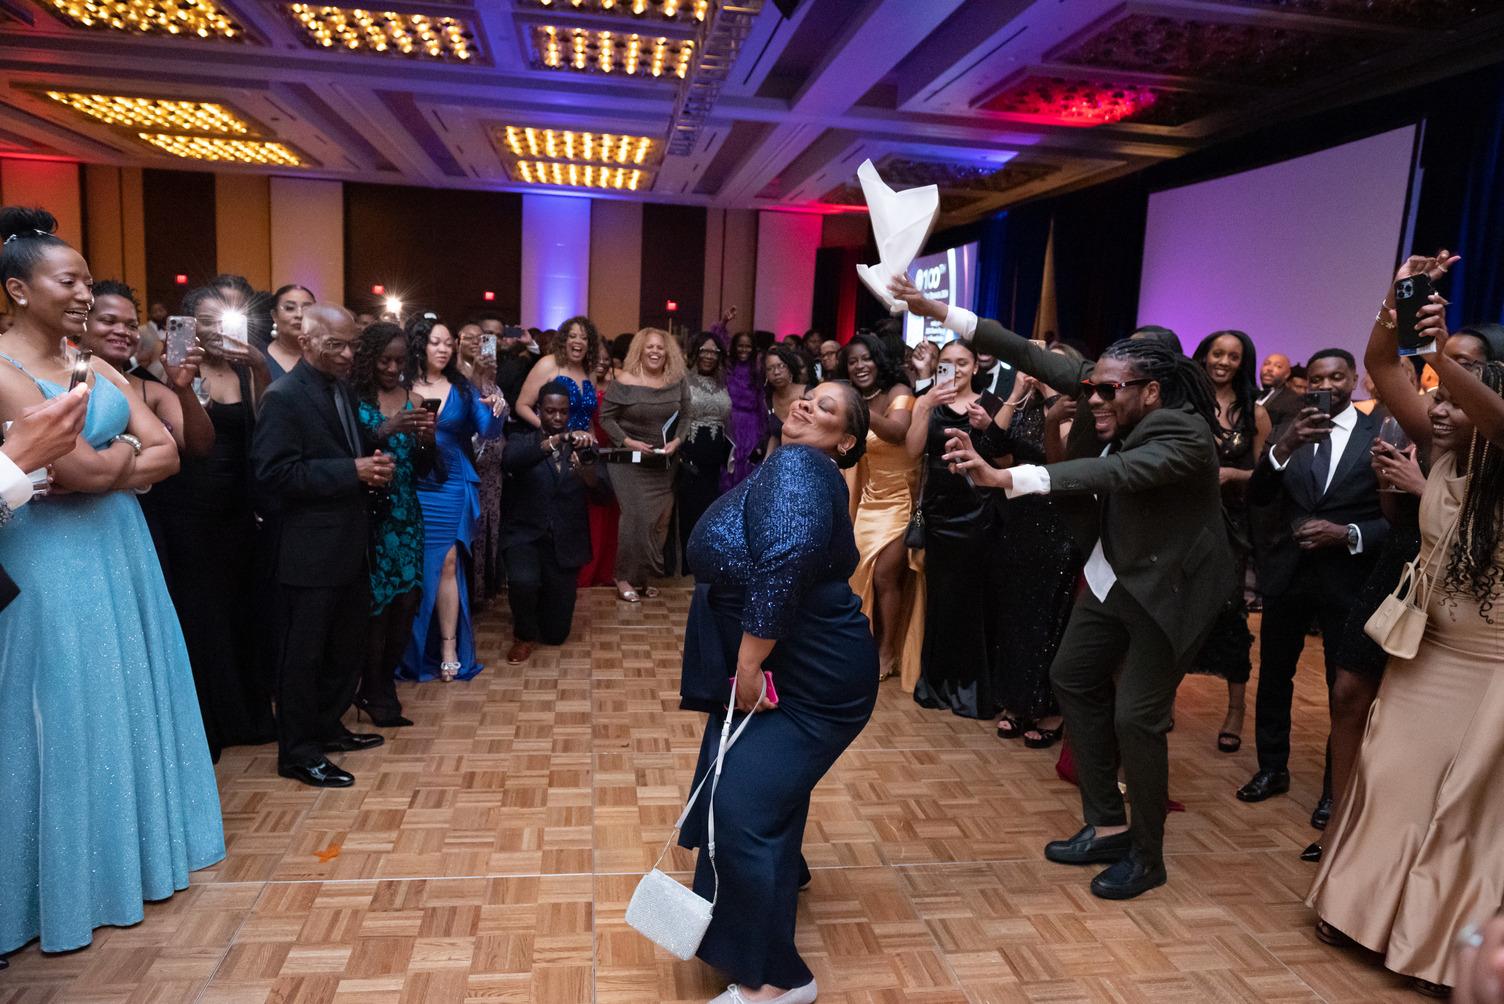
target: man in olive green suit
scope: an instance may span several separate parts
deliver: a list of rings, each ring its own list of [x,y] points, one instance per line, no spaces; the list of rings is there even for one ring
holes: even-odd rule
[[[1047,493],[1059,498],[1083,554],[1090,554],[1084,570],[1088,588],[1079,597],[1050,672],[1078,769],[1086,826],[1073,837],[1046,845],[1046,858],[1064,864],[1113,863],[1092,881],[1092,893],[1110,899],[1128,899],[1166,882],[1162,850],[1168,783],[1167,740],[1175,692],[1234,585],[1234,567],[1223,514],[1213,427],[1217,423],[1214,392],[1202,368],[1159,339],[1123,340],[1109,347],[1097,364],[1073,362],[968,311],[927,300],[902,278],[890,287],[915,315],[935,318],[975,348],[1082,400],[1063,462],[998,470],[976,456],[963,432],[952,441],[946,458],[980,485],[1004,489],[1008,496]],[[1116,781],[1120,757],[1134,806],[1130,826]]]

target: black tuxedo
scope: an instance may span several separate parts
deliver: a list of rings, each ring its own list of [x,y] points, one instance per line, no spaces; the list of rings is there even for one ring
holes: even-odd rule
[[[335,390],[339,387],[353,415],[356,400],[349,390],[301,361],[263,397],[251,449],[252,469],[265,519],[265,558],[270,582],[269,632],[276,680],[280,763],[283,767],[316,763],[322,758],[321,744],[346,732],[339,720],[353,698],[366,650],[364,635],[370,613],[368,548],[369,526],[367,491],[356,475],[355,458],[364,451],[356,424],[354,444],[336,406]]]
[[[1291,454],[1283,470],[1275,470],[1269,449],[1255,467],[1249,490],[1250,503],[1262,509],[1268,534],[1259,557],[1259,580],[1265,603],[1261,632],[1256,724],[1260,769],[1287,769],[1293,680],[1309,628],[1314,617],[1323,635],[1328,686],[1336,673],[1334,658],[1341,632],[1389,532],[1380,508],[1377,479],[1370,465],[1370,447],[1380,428],[1377,420],[1354,410],[1356,421],[1341,456],[1330,460],[1334,467],[1328,487],[1322,491],[1313,472],[1317,444],[1306,444]],[[1361,551],[1354,555],[1345,544],[1311,551],[1299,549],[1291,533],[1294,523],[1308,519],[1325,520],[1343,527],[1357,526],[1361,540]]]
[[[1117,780],[1119,754],[1133,795],[1132,848],[1147,864],[1161,861],[1168,781],[1167,737],[1176,688],[1234,586],[1234,562],[1226,531],[1219,484],[1219,460],[1210,423],[1190,410],[1163,408],[1148,413],[1106,457],[1095,435],[1081,382],[1093,368],[1048,351],[986,319],[980,319],[972,345],[1055,388],[1074,390],[1082,399],[1068,446],[1070,460],[1045,466],[1051,492],[1071,526],[1082,554],[1091,554],[1099,543],[1116,579],[1100,601],[1090,588],[1081,593],[1049,673],[1074,747],[1086,824],[1101,827],[1128,822]]]
[[[571,627],[579,568],[590,561],[592,554],[588,516],[588,500],[602,501],[610,495],[604,464],[597,463],[598,488],[590,489],[575,470],[542,447],[543,433],[535,429],[509,438],[502,460],[504,475],[499,541],[508,574],[508,596],[513,615],[514,634],[518,640],[558,645],[567,640]]]

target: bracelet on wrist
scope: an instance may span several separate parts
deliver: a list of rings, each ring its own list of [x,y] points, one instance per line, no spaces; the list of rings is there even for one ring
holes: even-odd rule
[[[111,443],[118,442],[124,442],[132,448],[134,456],[139,457],[143,449],[143,445],[140,439],[128,433],[122,433],[112,438]]]

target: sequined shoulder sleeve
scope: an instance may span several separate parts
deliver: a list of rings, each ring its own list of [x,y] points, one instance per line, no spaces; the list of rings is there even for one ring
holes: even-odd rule
[[[755,476],[746,496],[744,514],[749,563],[742,629],[761,639],[783,638],[796,621],[806,587],[828,560],[835,510],[844,506],[844,485],[831,461],[811,448],[788,446],[774,452]]]

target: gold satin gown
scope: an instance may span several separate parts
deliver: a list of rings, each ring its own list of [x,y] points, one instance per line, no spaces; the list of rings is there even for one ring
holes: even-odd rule
[[[865,456],[850,473],[853,527],[860,561],[848,584],[861,601],[863,613],[875,624],[874,564],[885,547],[904,537],[913,512],[918,481],[919,461],[909,459],[904,445],[888,443],[869,430]],[[919,677],[924,617],[922,552],[908,552],[909,571],[904,577],[904,592],[900,615],[905,626],[900,635],[901,651],[897,668],[903,689],[911,692]],[[913,397],[903,396],[895,399],[888,412],[912,409]]]
[[[1447,594],[1444,588],[1446,557],[1438,556],[1429,567],[1437,570],[1425,635],[1414,660],[1391,658],[1369,717],[1358,763],[1326,843],[1324,857],[1307,901],[1323,919],[1364,947],[1384,954],[1388,970],[1452,987],[1460,978],[1452,943],[1462,927],[1491,919],[1504,903],[1504,680],[1504,608],[1492,610],[1493,625],[1483,618],[1472,593]],[[1449,530],[1463,499],[1465,478],[1457,476],[1455,457],[1448,453],[1435,463],[1421,500],[1422,557],[1429,555]],[[1495,560],[1504,561],[1504,545]]]

